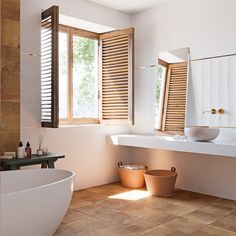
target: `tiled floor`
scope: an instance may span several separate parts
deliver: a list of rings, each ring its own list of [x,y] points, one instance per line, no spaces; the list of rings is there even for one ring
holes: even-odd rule
[[[78,191],[74,193],[70,208],[55,236],[77,236],[81,235],[108,236],[118,235],[125,236],[139,235],[150,236],[173,236],[185,235],[204,236],[236,236],[236,201],[232,201],[206,195],[180,190],[175,191],[174,197],[170,198],[160,198],[147,196],[147,192],[145,189],[141,190],[134,190],[125,188],[118,184],[111,184]]]

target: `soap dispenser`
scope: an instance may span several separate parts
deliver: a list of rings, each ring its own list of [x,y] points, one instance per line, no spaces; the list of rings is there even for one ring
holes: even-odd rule
[[[31,158],[31,149],[30,144],[31,143],[27,142],[25,150],[26,156],[27,158]]]
[[[21,140],[18,147],[17,156],[19,158],[24,158],[24,152],[25,152],[22,141]]]

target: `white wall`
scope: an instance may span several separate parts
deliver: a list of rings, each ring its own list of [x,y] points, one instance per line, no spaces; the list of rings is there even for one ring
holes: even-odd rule
[[[49,150],[66,154],[66,159],[57,162],[57,168],[71,169],[76,172],[76,189],[111,182],[117,179],[115,172],[115,165],[118,160],[129,162],[132,154],[132,162],[145,163],[151,168],[168,168],[173,165],[177,167],[179,174],[177,186],[181,188],[212,194],[229,198],[236,199],[236,188],[234,183],[236,178],[235,166],[236,160],[229,158],[183,153],[133,148],[125,148],[113,147],[105,144],[105,135],[112,133],[129,133],[129,127],[100,126],[85,126],[62,128],[56,130],[46,129],[40,129],[40,57],[28,57],[22,55],[21,66],[21,136],[24,142],[31,141],[35,150],[37,141],[37,134],[41,132],[45,133],[45,137]],[[136,67],[156,64],[159,51],[170,50],[182,47],[190,47],[192,57],[194,58],[224,54],[236,52],[236,27],[234,10],[236,6],[235,0],[178,0],[132,16],[132,23],[136,30]],[[40,11],[54,4],[60,5],[62,14],[71,16],[117,28],[123,28],[130,25],[130,17],[122,13],[82,0],[39,0],[35,1],[29,0],[21,0],[21,52],[40,53]],[[135,80],[136,118],[136,124],[132,131],[137,133],[153,133],[154,117],[154,71],[150,69],[137,71]],[[236,137],[236,132],[232,130],[223,130],[221,137],[228,140]]]
[[[159,52],[171,50],[184,47],[190,47],[192,59],[225,54],[236,53],[236,17],[235,13],[236,5],[236,0],[176,0],[164,5],[136,14],[132,16],[132,22],[136,32],[136,67],[154,64],[156,64]],[[236,174],[232,167],[236,165],[236,159],[186,153],[181,153],[133,148],[133,162],[139,162],[147,164],[151,168],[170,168],[173,164],[177,167],[179,174],[178,187],[225,197],[236,199],[236,188],[235,184]],[[135,108],[136,112],[136,126],[131,130],[135,133],[148,133],[153,134],[154,116],[154,96],[155,96],[153,72],[149,69],[136,70],[136,81],[135,96],[136,104]],[[236,130],[230,129],[223,129],[220,138],[228,141],[236,138]]]
[[[106,135],[114,133],[125,133],[129,132],[129,126],[110,126],[100,125],[82,126],[53,129],[44,129],[40,128],[40,57],[32,57],[22,54],[21,57],[21,139],[25,142],[30,140],[34,153],[37,147],[37,138],[38,134],[43,133],[45,140],[45,146],[48,146],[49,151],[66,154],[66,158],[55,163],[57,168],[68,169],[72,170],[76,173],[75,182],[75,189],[79,189],[107,183],[117,181],[116,167],[116,163],[121,160],[130,162],[130,152],[128,148],[116,147],[106,145]],[[130,26],[130,17],[123,13],[82,0],[21,0],[21,53],[29,53],[40,54],[40,27],[41,9],[46,9],[53,5],[59,5],[61,14],[93,22],[115,28],[124,28]]]

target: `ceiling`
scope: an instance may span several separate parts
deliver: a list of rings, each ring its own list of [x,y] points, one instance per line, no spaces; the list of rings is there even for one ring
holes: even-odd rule
[[[90,1],[113,9],[127,13],[134,13],[148,9],[164,3],[172,1],[172,0],[130,0],[88,0]]]

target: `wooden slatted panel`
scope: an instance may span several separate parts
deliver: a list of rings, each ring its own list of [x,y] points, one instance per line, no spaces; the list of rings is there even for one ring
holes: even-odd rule
[[[115,31],[108,33],[100,35],[100,43],[101,63],[100,67],[101,71],[100,73],[101,81],[100,85],[101,97],[100,109],[101,121],[102,123],[119,122],[129,123],[133,123],[133,36],[134,32],[133,28],[129,29]]]
[[[179,63],[177,64],[170,64],[168,70],[167,82],[166,87],[165,103],[164,110],[164,114],[162,128],[163,131],[184,131],[185,119],[186,98],[187,80],[187,74],[188,72],[187,63]]]
[[[54,6],[42,12],[41,29],[41,121],[43,127],[51,127],[53,128],[58,127],[59,118],[58,111],[58,38],[59,16],[59,10],[58,6]]]

